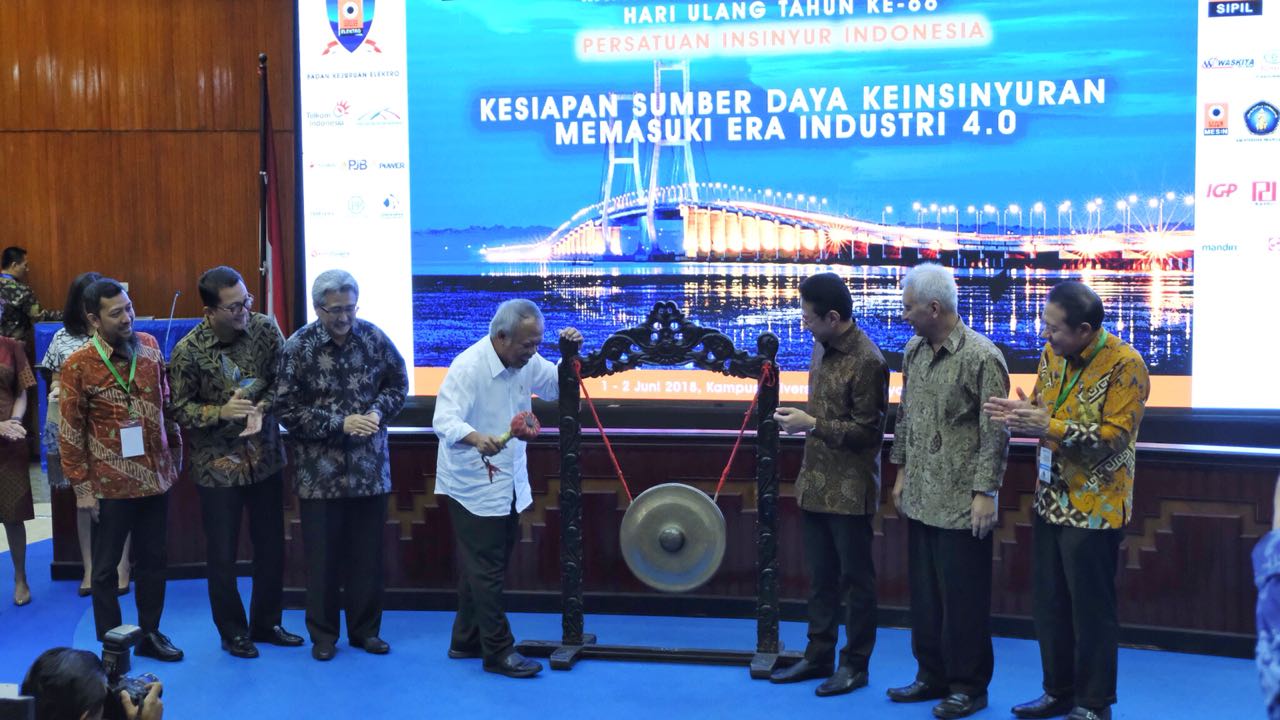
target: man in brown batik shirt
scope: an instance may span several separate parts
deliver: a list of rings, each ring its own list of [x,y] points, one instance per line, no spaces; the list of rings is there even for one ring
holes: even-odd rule
[[[808,411],[782,407],[773,416],[785,433],[805,433],[804,459],[794,487],[802,513],[804,549],[811,579],[808,642],[803,661],[772,674],[771,682],[788,683],[814,678],[828,678],[815,690],[819,697],[846,693],[866,685],[868,665],[876,634],[875,572],[871,550],[872,524],[880,492],[880,462],[887,411],[889,371],[881,352],[852,319],[852,298],[844,281],[831,272],[810,277],[801,284],[802,321],[816,341],[809,376]],[[842,602],[848,642],[839,655],[839,667],[833,669]]]

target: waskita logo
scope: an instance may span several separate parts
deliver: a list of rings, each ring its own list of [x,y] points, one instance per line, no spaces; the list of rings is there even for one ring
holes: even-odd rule
[[[1256,62],[1255,58],[1249,57],[1241,57],[1227,58],[1211,57],[1202,61],[1202,67],[1207,70],[1254,69]]]
[[[1238,185],[1234,183],[1212,183],[1208,185],[1205,195],[1208,198],[1216,198],[1220,199],[1229,197],[1238,190]]]
[[[1222,17],[1257,16],[1263,14],[1263,0],[1248,0],[1233,2],[1210,2],[1208,6],[1208,18]]]
[[[340,46],[352,54],[364,44],[377,53],[383,52],[374,41],[368,37],[374,17],[376,0],[325,0],[329,24],[336,39],[328,43],[321,55],[328,55]]]
[[[1228,104],[1222,102],[1204,103],[1204,135],[1211,136],[1228,135]]]
[[[1271,135],[1276,129],[1277,125],[1280,121],[1280,110],[1270,103],[1265,101],[1260,101],[1251,106],[1244,114],[1246,128],[1254,135],[1263,136]]]

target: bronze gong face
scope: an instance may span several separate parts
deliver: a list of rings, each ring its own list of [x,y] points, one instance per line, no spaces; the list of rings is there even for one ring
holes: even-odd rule
[[[691,486],[678,483],[665,483],[651,488],[640,494],[627,509],[620,529],[620,543],[625,561],[636,577],[650,587],[667,592],[685,592],[704,584],[717,570],[723,558],[726,545],[726,530],[724,517],[719,508],[707,494]]]

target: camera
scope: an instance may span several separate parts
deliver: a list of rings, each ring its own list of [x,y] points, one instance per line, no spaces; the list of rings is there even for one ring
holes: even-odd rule
[[[136,645],[143,635],[142,631],[139,627],[131,625],[121,625],[107,632],[103,639],[102,663],[107,676],[108,692],[104,707],[103,716],[104,720],[128,720],[120,696],[121,691],[126,691],[135,707],[140,708],[147,693],[148,684],[160,681],[155,675],[147,673],[134,677],[126,676],[131,667],[130,648]]]

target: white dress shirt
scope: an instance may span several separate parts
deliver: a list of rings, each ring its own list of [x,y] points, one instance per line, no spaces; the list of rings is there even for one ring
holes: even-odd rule
[[[488,460],[498,471],[491,477],[477,449],[460,441],[472,432],[500,436],[510,429],[511,420],[518,412],[531,410],[531,393],[549,402],[559,399],[557,366],[536,353],[523,368],[506,368],[486,336],[458,355],[451,364],[437,396],[432,427],[439,440],[435,493],[453,498],[475,516],[505,516],[511,512],[513,495],[517,511],[522,511],[532,503],[526,460],[526,447],[523,441],[512,439],[503,450]]]

